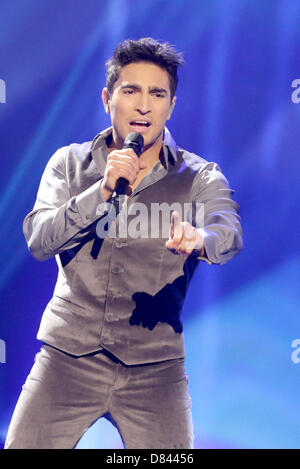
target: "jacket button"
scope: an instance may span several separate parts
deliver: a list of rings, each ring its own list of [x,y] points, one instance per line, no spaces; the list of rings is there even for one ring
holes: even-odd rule
[[[116,274],[124,272],[124,268],[120,266],[113,266],[111,270],[113,274]]]
[[[117,321],[118,319],[119,318],[112,313],[107,313],[105,316],[105,320],[108,322]]]
[[[120,240],[116,240],[115,245],[116,247],[120,249],[121,248],[126,247],[124,246],[128,246],[128,243]]]
[[[103,338],[103,344],[106,345],[114,345],[115,343],[112,339],[108,338]]]

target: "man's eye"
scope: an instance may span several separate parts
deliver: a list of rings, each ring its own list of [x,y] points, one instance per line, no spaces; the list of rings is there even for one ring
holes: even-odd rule
[[[134,90],[130,89],[126,90],[122,90],[124,91],[124,94],[133,94],[134,92]]]

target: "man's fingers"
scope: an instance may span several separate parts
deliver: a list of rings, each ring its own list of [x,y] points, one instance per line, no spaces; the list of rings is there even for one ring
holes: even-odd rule
[[[107,165],[111,162],[127,164],[127,165],[132,167],[136,172],[138,172],[140,168],[140,162],[138,158],[135,153],[131,149],[132,153],[131,154],[125,153],[126,154],[116,151],[112,152],[107,158]]]
[[[178,250],[179,253],[188,255],[194,250],[196,237],[196,233],[194,227],[187,222],[183,222],[183,234],[181,242],[177,250]]]
[[[183,230],[181,221],[178,212],[174,211],[172,214],[171,221],[171,238],[177,240],[181,240],[183,234]]]
[[[135,153],[132,149],[124,149],[120,150],[115,150],[110,153],[107,158],[107,163],[104,175],[104,180],[103,184],[106,189],[113,191],[117,181],[121,177],[122,177],[128,180],[130,184],[134,184],[138,173],[145,166],[144,162],[141,162]]]
[[[199,236],[196,229],[188,222],[181,222],[179,216],[177,212],[173,212],[171,220],[170,239],[166,242],[166,247],[172,251],[176,254],[190,255],[198,245],[202,247],[203,242],[197,239]]]
[[[183,234],[183,229],[178,212],[174,211],[172,214],[171,219],[170,231],[170,235],[169,239],[166,244],[167,248],[171,249],[172,250],[176,250],[178,247],[181,241]]]
[[[136,178],[136,172],[134,168],[129,164],[125,162],[121,161],[111,161],[107,166],[107,174],[113,186],[120,177],[123,177],[128,180],[131,185],[135,180]]]

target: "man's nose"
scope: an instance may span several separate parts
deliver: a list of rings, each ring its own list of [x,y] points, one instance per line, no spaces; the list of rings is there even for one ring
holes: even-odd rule
[[[136,108],[140,113],[144,115],[149,113],[151,110],[149,95],[144,94],[140,94],[142,95],[139,95],[139,98],[136,104]]]

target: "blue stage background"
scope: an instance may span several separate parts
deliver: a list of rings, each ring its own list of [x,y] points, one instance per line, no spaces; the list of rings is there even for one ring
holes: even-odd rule
[[[300,448],[299,376],[300,370],[300,353],[292,345],[300,344],[299,293],[300,268],[299,236],[300,172],[300,102],[292,81],[300,78],[300,2],[296,0],[125,0],[51,0],[0,0],[0,78],[1,188],[0,211],[1,216],[0,325],[1,352],[0,363],[0,438],[2,447],[17,398],[40,344],[35,338],[42,312],[51,296],[56,278],[55,260],[39,263],[30,256],[22,232],[22,221],[33,205],[41,174],[49,157],[58,147],[91,139],[110,123],[101,103],[101,91],[105,83],[105,62],[118,42],[126,38],[152,37],[169,41],[185,54],[186,65],[181,72],[175,111],[168,126],[179,145],[219,164],[235,190],[235,199],[240,203],[244,234],[244,248],[241,254],[225,266],[200,265],[191,284],[184,311],[187,368],[193,404],[196,448]],[[104,420],[100,420],[83,437],[77,448],[121,448],[121,440],[115,429]]]

